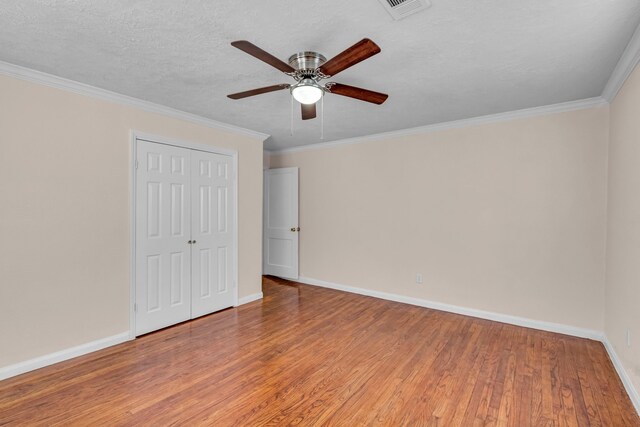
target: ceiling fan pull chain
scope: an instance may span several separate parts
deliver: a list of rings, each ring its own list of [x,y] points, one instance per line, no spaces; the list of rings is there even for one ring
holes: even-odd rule
[[[290,131],[290,135],[293,136],[293,130],[294,112],[293,110],[294,106],[294,99],[292,94],[291,97],[291,116]]]
[[[324,95],[321,99],[321,140],[324,140]]]

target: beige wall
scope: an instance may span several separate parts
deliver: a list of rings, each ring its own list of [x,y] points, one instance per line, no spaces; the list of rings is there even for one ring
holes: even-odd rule
[[[605,332],[632,380],[636,390],[640,392],[640,68],[637,68],[627,81],[611,106],[610,125],[609,177],[608,194],[608,228]],[[632,346],[628,347],[626,341],[626,330],[631,332]]]
[[[315,150],[271,155],[271,168],[294,166],[300,167],[300,274],[304,277],[500,313],[602,331],[604,326],[604,280],[608,107],[582,110]],[[424,285],[415,284],[415,273],[423,273]]]
[[[262,141],[245,136],[240,136],[179,120],[7,77],[0,77],[0,367],[127,331],[129,326],[130,129],[192,142],[204,143],[237,150],[239,154],[239,279],[240,297],[261,292]]]

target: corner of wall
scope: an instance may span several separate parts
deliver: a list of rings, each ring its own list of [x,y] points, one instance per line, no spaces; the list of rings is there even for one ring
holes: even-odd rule
[[[609,157],[611,134],[610,125],[611,105],[607,104],[605,139],[605,157],[605,188],[604,197],[605,201],[604,220],[604,248],[603,253],[604,257],[603,274],[602,283],[603,281],[602,300],[603,305],[602,314],[602,329],[606,340],[606,324],[607,276],[608,232],[609,212],[608,208],[609,204],[609,178],[610,168]]]

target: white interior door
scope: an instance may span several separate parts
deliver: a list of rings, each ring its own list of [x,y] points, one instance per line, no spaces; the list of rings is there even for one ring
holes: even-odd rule
[[[298,279],[298,252],[299,238],[298,211],[298,168],[266,169],[264,177],[264,230],[263,273],[291,279]]]
[[[137,141],[136,200],[136,333],[138,335],[189,319],[191,315],[191,299],[190,232],[190,150],[167,145]]]
[[[192,317],[198,317],[236,304],[235,298],[236,294],[233,257],[235,252],[233,235],[235,215],[234,186],[235,182],[232,166],[232,158],[228,156],[198,151],[191,152],[192,202],[191,218],[192,228]]]

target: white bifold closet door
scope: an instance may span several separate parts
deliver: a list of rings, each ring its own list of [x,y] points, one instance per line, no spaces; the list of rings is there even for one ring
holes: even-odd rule
[[[136,336],[228,307],[235,303],[234,262],[234,186],[231,156],[223,155],[137,140],[136,201],[136,267],[135,290]]]
[[[232,165],[230,157],[193,150],[191,154],[191,207],[191,235],[194,242],[191,246],[192,260],[192,318],[213,312],[233,305],[235,294],[232,289],[233,255],[233,243],[231,206],[235,206],[230,177]]]

